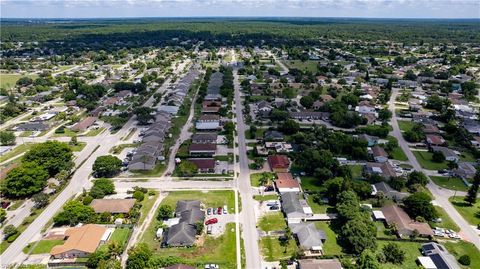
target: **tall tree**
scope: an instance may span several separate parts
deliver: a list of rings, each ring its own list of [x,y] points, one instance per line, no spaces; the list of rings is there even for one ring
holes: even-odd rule
[[[471,186],[470,187],[464,200],[467,202],[471,205],[475,204],[476,202],[478,192],[480,184],[480,171],[477,171],[476,176],[475,174],[474,179]]]

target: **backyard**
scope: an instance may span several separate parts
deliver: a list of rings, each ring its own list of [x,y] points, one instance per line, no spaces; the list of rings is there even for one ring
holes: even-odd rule
[[[286,247],[280,245],[279,237],[267,236],[260,239],[260,248],[265,260],[269,262],[277,261],[291,258],[295,254],[297,250],[296,242],[291,239]]]
[[[333,225],[329,222],[321,221],[316,221],[315,224],[317,228],[324,231],[327,238],[323,246],[324,254],[327,255],[343,255],[342,248],[338,245],[337,241],[337,237],[336,233],[332,230],[331,225]]]
[[[261,180],[264,175],[270,178],[270,179],[274,179],[275,177],[275,173],[267,172],[263,172],[265,173],[254,173],[250,175],[250,180],[252,188],[253,187],[260,187],[261,184],[260,183]]]
[[[405,258],[404,262],[400,265],[396,265],[391,263],[380,263],[380,269],[418,269],[419,267],[416,262],[417,258],[421,255],[420,248],[422,243],[403,241],[389,241],[377,240],[378,249],[377,247],[377,253],[381,251],[384,246],[389,243],[392,242],[396,243],[405,253]]]

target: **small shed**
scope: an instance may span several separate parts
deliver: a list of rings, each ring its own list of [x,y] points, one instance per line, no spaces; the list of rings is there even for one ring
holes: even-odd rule
[[[381,221],[379,220],[384,221],[385,219],[385,217],[382,211],[378,210],[376,210],[372,211],[375,221],[376,220]]]
[[[156,236],[158,239],[162,238],[163,234],[163,228],[158,228],[156,232]]]

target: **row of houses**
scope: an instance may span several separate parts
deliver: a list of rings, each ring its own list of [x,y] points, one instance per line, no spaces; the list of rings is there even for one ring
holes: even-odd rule
[[[164,160],[164,142],[169,130],[171,127],[171,115],[165,112],[157,112],[154,123],[145,131],[141,132],[142,138],[142,143],[138,148],[134,150],[132,158],[128,166],[128,170],[154,170],[157,160]]]

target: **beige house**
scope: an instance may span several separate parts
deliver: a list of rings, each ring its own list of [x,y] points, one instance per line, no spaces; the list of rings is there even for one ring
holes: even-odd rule
[[[90,254],[94,252],[101,243],[103,235],[108,231],[104,226],[93,224],[88,224],[81,227],[70,228],[65,231],[65,236],[66,240],[64,244],[55,246],[51,249],[50,254],[53,257],[57,259],[70,258],[75,258],[86,257]]]

